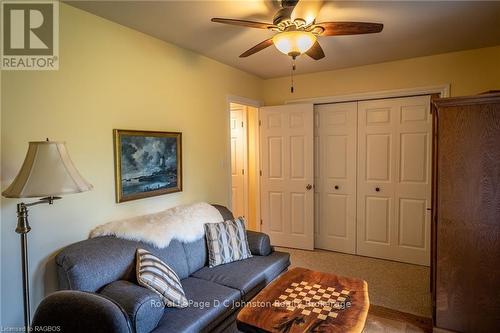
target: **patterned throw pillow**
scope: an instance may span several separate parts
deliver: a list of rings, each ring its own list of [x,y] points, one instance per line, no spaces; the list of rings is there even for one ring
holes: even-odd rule
[[[204,225],[209,257],[209,267],[213,267],[224,264],[252,257],[249,247],[245,227],[245,220],[242,216],[236,219],[218,223],[208,223]]]
[[[136,252],[136,270],[137,280],[140,285],[149,289],[159,294],[164,304],[169,307],[174,307],[183,308],[189,305],[178,276],[173,269],[157,257],[144,249],[138,248]]]

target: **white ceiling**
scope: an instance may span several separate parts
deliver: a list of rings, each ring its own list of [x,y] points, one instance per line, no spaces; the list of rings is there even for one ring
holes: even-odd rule
[[[316,72],[461,50],[500,45],[500,2],[458,1],[388,1],[384,2],[368,1],[331,1],[324,5],[316,21],[364,21],[384,23],[383,33],[354,36],[320,37],[319,41],[327,56],[317,62],[303,55],[297,62],[297,73]],[[272,35],[271,31],[224,25],[210,22],[211,17],[233,18],[271,22],[275,12],[279,7],[277,2],[261,0],[205,1],[142,1],[67,1],[70,5],[207,56],[221,62],[265,78],[284,76],[290,74],[290,58],[280,53],[273,46],[247,58],[238,58],[241,53]]]

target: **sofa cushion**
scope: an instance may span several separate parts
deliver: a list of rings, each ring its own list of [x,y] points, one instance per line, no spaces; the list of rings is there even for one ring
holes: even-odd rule
[[[205,237],[204,237],[192,242],[183,243],[185,253],[189,272],[191,274],[196,271],[207,265],[208,256]],[[213,204],[213,205],[219,212],[223,218],[223,220],[230,220],[234,218],[232,212],[224,206]]]
[[[157,327],[153,332],[158,333],[183,332],[183,333],[194,332],[207,332],[216,326],[234,311],[233,302],[240,301],[240,291],[208,281],[191,277],[181,280],[182,285],[190,304],[185,308],[165,308],[164,314]]]
[[[237,289],[244,295],[252,291],[256,288],[261,289],[274,279],[290,265],[289,254],[276,251],[267,256],[254,256],[251,258],[211,268],[205,267],[194,273],[193,277],[217,283],[218,284]]]
[[[146,243],[122,239],[111,236],[105,236],[85,240],[70,245],[63,249],[56,257],[61,289],[69,289],[93,292],[116,280],[127,280],[135,283],[135,254],[137,248],[143,248],[149,251],[173,268],[181,279],[189,276],[187,261],[182,243],[174,239],[167,248],[158,249],[151,245]]]
[[[131,323],[134,328],[136,333],[148,333],[154,329],[163,315],[164,311],[163,303],[159,296],[154,292],[145,288],[128,281],[120,280],[109,284],[100,291],[100,294],[113,300],[119,304],[128,315]]]
[[[185,254],[186,255],[189,272],[191,274],[196,271],[203,267],[208,265],[208,256],[206,242],[205,237],[200,239],[193,242],[183,243]]]
[[[143,249],[137,249],[136,266],[136,270],[137,280],[140,285],[149,289],[159,294],[165,306],[182,308],[187,306],[188,304],[186,297],[178,276],[172,268],[157,257]]]

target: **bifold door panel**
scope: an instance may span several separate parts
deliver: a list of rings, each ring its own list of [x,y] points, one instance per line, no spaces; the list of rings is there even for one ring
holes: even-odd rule
[[[313,167],[314,162],[313,149],[313,104],[295,104],[282,106],[264,107],[260,109],[260,118],[261,122],[260,131],[261,153],[261,204],[262,230],[270,235],[273,245],[305,249],[313,249],[314,245],[313,227],[314,214]]]
[[[356,160],[357,138],[356,134],[357,120],[357,102],[329,104],[315,106],[315,247],[330,250],[356,254]]]
[[[424,96],[358,102],[358,160],[357,195],[357,254],[425,265],[429,265],[430,257],[430,211],[426,210],[431,207],[431,131],[430,96]]]

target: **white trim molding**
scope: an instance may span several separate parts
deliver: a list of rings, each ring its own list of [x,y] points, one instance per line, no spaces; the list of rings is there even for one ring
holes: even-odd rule
[[[450,84],[443,84],[441,85],[400,89],[358,93],[340,95],[336,95],[324,97],[317,97],[289,100],[285,101],[285,104],[300,103],[304,103],[323,104],[344,102],[365,100],[389,98],[402,97],[415,96],[419,95],[440,94],[440,97],[449,97],[450,91]]]
[[[262,106],[263,104],[260,100],[255,100],[244,97],[233,95],[227,95],[227,104],[233,103],[242,105],[255,107],[258,108]]]

